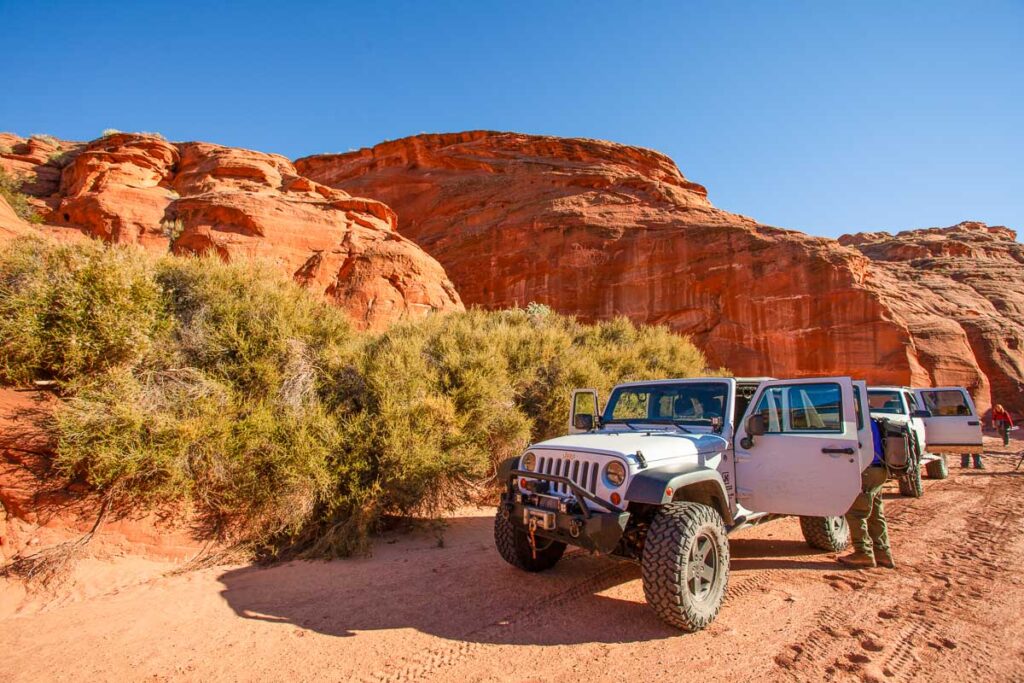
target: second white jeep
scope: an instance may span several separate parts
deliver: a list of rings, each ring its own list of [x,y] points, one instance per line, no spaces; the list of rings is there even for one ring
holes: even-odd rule
[[[913,464],[905,474],[897,479],[901,495],[920,498],[924,491],[921,476],[921,466],[925,468],[929,478],[944,479],[948,477],[948,468],[943,455],[929,453],[927,449],[927,432],[924,420],[931,414],[919,406],[917,397],[912,388],[900,386],[868,386],[868,396],[869,412],[872,418],[884,419],[907,427],[910,435],[910,445]]]

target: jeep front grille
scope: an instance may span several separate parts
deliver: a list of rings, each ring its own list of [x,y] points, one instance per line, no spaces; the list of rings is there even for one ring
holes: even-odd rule
[[[540,455],[538,459],[537,471],[541,473],[568,478],[578,486],[593,494],[597,493],[598,478],[600,466],[599,462],[582,459],[577,456],[570,457],[545,455]],[[563,494],[570,493],[568,486],[560,484],[553,484],[553,492]]]

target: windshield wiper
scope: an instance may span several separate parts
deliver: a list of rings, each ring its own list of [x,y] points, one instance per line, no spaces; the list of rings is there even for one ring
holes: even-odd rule
[[[690,434],[694,433],[692,431],[670,419],[662,420],[655,420],[647,419],[645,420],[636,420],[637,424],[654,426],[667,425],[671,425],[684,432]],[[628,420],[616,419],[618,420],[607,420],[603,424],[623,424],[635,431],[643,431],[643,429],[638,427],[633,426],[632,421]]]

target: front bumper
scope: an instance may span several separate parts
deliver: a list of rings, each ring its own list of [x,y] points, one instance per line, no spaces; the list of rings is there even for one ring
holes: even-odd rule
[[[506,489],[501,498],[500,510],[513,525],[525,532],[528,528],[524,518],[527,510],[543,511],[554,517],[553,529],[535,528],[535,535],[607,555],[616,549],[628,523],[630,513],[582,489],[567,478],[520,470],[512,470]],[[541,494],[520,492],[516,485],[519,477],[565,485],[574,495],[567,500]],[[602,512],[591,510],[586,504],[585,500],[591,500],[608,511]]]

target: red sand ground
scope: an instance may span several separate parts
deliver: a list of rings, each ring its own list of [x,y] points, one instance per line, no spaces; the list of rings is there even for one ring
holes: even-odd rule
[[[988,458],[988,471],[953,469],[949,480],[926,482],[926,496],[915,500],[887,495],[898,570],[842,570],[830,556],[809,551],[794,520],[783,520],[737,534],[731,542],[733,557],[729,597],[718,620],[704,632],[684,636],[663,625],[645,605],[636,566],[575,551],[548,573],[530,576],[504,565],[492,547],[490,509],[471,509],[451,519],[442,545],[428,532],[381,537],[371,558],[328,562],[295,562],[273,567],[223,566],[172,576],[173,562],[107,553],[80,563],[72,586],[56,596],[29,595],[18,585],[0,580],[0,679],[8,681],[121,679],[142,680],[472,680],[741,680],[1024,681],[1024,475],[1006,455]]]

